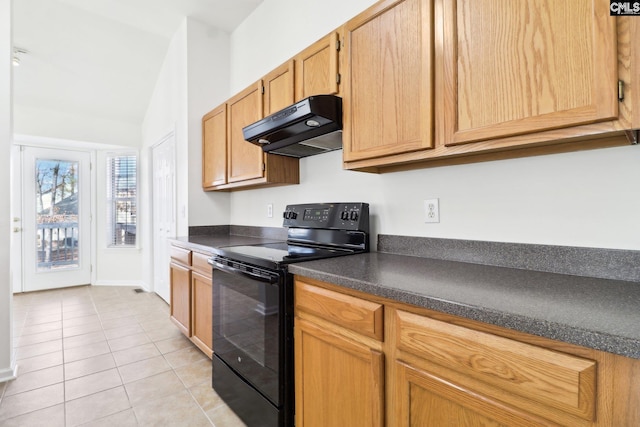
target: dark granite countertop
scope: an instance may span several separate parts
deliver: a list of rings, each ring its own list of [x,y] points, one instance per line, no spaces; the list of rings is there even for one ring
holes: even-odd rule
[[[288,270],[294,274],[332,283],[356,290],[402,302],[577,345],[640,359],[640,283],[476,264],[376,252],[372,253],[292,264]]]
[[[637,279],[639,252],[510,244],[385,236],[379,236],[378,252],[291,264],[288,269],[291,273],[331,283],[397,301],[552,339],[634,358],[640,359],[640,283]],[[170,239],[173,244],[209,254],[213,247],[266,243],[287,240],[281,229],[255,229],[250,227],[223,228],[221,232]],[[518,261],[524,252],[532,260],[531,254],[555,254],[550,258],[564,260],[559,267],[547,261],[523,268]],[[464,256],[464,260],[437,259],[432,255],[441,255],[443,248],[451,247],[452,256]],[[590,276],[595,265],[597,277]],[[431,246],[437,247],[438,251],[432,252]],[[490,265],[498,261],[505,265]],[[490,255],[498,260],[486,259]],[[475,245],[480,247],[469,252]]]

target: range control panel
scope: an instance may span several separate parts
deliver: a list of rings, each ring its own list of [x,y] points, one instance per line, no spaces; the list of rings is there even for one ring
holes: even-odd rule
[[[369,206],[367,203],[355,202],[350,203],[320,203],[308,204],[288,205],[283,215],[284,221],[282,226],[289,227],[328,229],[350,230],[369,232]]]

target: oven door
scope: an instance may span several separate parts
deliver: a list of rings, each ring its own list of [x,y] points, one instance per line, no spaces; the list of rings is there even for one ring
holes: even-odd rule
[[[260,268],[219,257],[215,257],[209,261],[213,267],[213,336],[214,356],[218,358],[234,372],[277,407],[281,406],[284,397],[281,391],[282,376],[284,368],[283,352],[284,310],[286,303],[284,296],[284,273]],[[214,388],[216,388],[216,373],[214,368]]]

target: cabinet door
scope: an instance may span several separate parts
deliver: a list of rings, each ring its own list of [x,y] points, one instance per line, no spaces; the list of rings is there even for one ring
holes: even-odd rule
[[[172,320],[186,336],[191,337],[192,333],[191,326],[191,272],[189,268],[171,262],[170,265],[170,316]]]
[[[296,425],[300,427],[351,426],[382,427],[384,423],[384,367],[383,354],[364,345],[338,335],[300,319],[296,319],[295,334],[295,349]]]
[[[343,100],[344,117],[343,154],[345,162],[428,149],[433,146],[433,101],[432,92],[433,80],[432,61],[433,51],[432,0],[383,0],[348,22],[345,26],[346,59],[347,69]]]
[[[618,114],[617,78],[616,18],[609,16],[609,2],[602,0],[523,0],[515,2],[504,0],[456,0],[443,2],[444,22],[444,112],[446,145],[453,145],[562,128],[614,119]]]
[[[338,94],[338,81],[339,77],[338,72],[339,38],[338,33],[332,32],[307,48],[295,57],[295,85],[296,101],[304,99],[310,96],[322,94]]]
[[[507,406],[502,403],[426,372],[401,362],[396,362],[396,394],[397,410],[392,412],[390,416],[395,418],[395,425],[399,427],[406,426],[436,427],[447,426],[470,427],[475,426],[511,427],[530,426],[553,426],[558,425],[550,421],[539,417]]]
[[[248,142],[243,137],[242,128],[263,118],[262,87],[262,80],[236,95],[227,102],[228,114],[228,142],[227,171],[229,183],[241,181],[263,177],[264,167],[263,153],[262,148]]]
[[[413,361],[413,365],[425,364],[431,373],[456,383],[455,387],[472,389],[484,398],[489,397],[527,413],[533,413],[565,425],[587,425],[594,420],[597,396],[596,361],[540,347],[413,313],[397,309],[395,319],[396,358]]]
[[[202,146],[202,185],[204,189],[214,186],[227,183],[226,169],[227,157],[227,107],[225,103],[204,116],[202,128],[203,137]]]
[[[265,91],[264,96],[264,104],[265,116],[276,112],[294,103],[294,65],[293,61],[289,61],[266,75],[263,79]]]
[[[202,274],[193,271],[191,279],[192,299],[192,340],[208,357],[212,357],[212,296],[212,279]]]

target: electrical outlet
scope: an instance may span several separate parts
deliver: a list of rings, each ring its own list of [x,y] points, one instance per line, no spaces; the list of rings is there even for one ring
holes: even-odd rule
[[[440,223],[439,208],[439,199],[435,198],[437,199],[432,199],[424,200],[425,218],[425,223]]]
[[[273,205],[274,204],[271,203],[267,204],[267,216],[268,218],[272,218],[273,216]]]

